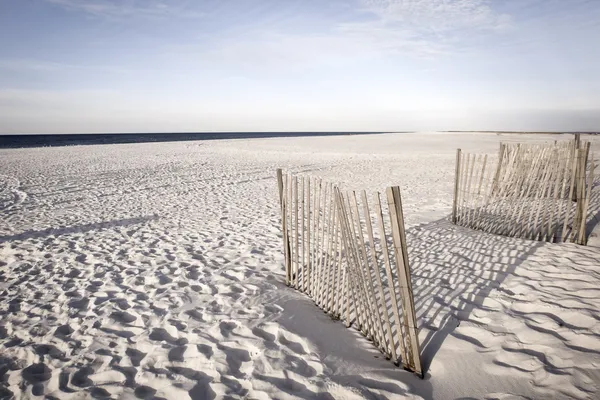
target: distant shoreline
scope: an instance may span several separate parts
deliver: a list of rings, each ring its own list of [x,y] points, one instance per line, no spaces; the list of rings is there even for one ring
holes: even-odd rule
[[[566,134],[582,134],[595,135],[600,134],[600,132],[590,131],[462,131],[448,130],[446,131],[441,131],[439,132],[454,133],[485,133],[508,134],[549,134],[553,135]]]
[[[71,146],[78,145],[123,144],[158,142],[192,141],[205,140],[222,140],[264,138],[305,137],[336,136],[369,135],[391,133],[421,133],[417,131],[359,131],[355,132],[191,132],[163,133],[99,133],[55,134],[0,134],[0,148],[25,148]],[[443,133],[473,133],[512,134],[572,134],[576,133],[587,134],[599,134],[600,132],[530,132],[508,131],[450,131],[436,131]]]
[[[383,134],[388,132],[379,131],[375,132],[233,132],[159,133],[107,133],[97,134],[93,133],[85,134],[0,134],[0,148],[26,148],[83,145],[118,144],[160,142],[211,140],[266,138],[291,137],[307,137],[376,134]]]

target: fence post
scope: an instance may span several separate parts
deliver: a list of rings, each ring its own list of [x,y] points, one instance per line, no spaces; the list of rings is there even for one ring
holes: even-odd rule
[[[288,284],[287,280],[290,275],[290,246],[288,238],[287,226],[286,215],[286,203],[284,195],[283,178],[282,169],[277,169],[277,180],[280,203],[281,214],[282,224],[282,233],[284,245],[284,258],[286,273],[286,284]]]
[[[576,173],[577,169],[577,162],[580,152],[574,145],[572,149],[572,155],[573,153],[571,164],[572,164],[571,171],[571,176],[569,181],[570,185],[569,199],[577,196],[574,193],[575,182],[577,179]],[[563,242],[567,242],[567,231],[570,211],[572,207],[572,203],[568,203],[565,215],[561,237]]]
[[[387,244],[387,238],[382,208],[381,205],[380,193],[378,192],[374,194],[374,199],[379,230],[384,263],[384,268],[386,273],[388,289],[389,291],[392,304],[392,309],[394,320],[397,326],[396,332],[399,338],[400,352],[403,358],[406,358],[405,346],[402,339],[401,324],[400,320],[398,302],[396,294],[395,286],[391,268],[390,253]],[[395,343],[392,339],[391,344],[394,356],[394,362],[398,363],[399,359],[395,354]]]
[[[594,173],[595,165],[593,157],[593,153],[590,163],[590,172],[588,178],[588,186],[584,204],[583,209],[583,213],[581,229],[580,233],[581,237],[580,240],[580,244],[587,245],[588,239],[586,229],[586,222],[587,212],[589,205],[594,178]]]
[[[423,378],[423,372],[420,357],[420,352],[417,328],[416,316],[411,281],[404,222],[400,190],[401,189],[397,186],[387,188],[387,193],[391,223],[392,223],[392,234],[395,251],[397,272],[399,280],[401,296],[403,300],[403,313],[407,338],[410,346],[408,350],[409,358],[405,364],[414,372]]]
[[[574,183],[574,189],[572,193],[572,201],[577,202],[578,200],[578,184],[577,179]],[[574,146],[576,150],[580,150],[580,134],[576,132],[574,140]],[[579,176],[579,163],[577,163],[575,169],[576,167],[576,176]]]
[[[578,232],[575,232],[578,234],[577,243],[581,245],[584,245],[586,241],[586,225],[587,203],[590,201],[587,199],[586,180],[587,160],[588,160],[591,142],[587,142],[579,163],[578,164],[580,169],[579,172],[580,175],[577,180],[579,186],[580,194],[578,197],[579,200],[577,205],[579,211]]]
[[[457,222],[457,197],[459,193],[459,181],[460,169],[461,151],[460,147],[457,151],[456,158],[455,175],[454,198],[453,202],[452,217],[452,221],[455,225]]]

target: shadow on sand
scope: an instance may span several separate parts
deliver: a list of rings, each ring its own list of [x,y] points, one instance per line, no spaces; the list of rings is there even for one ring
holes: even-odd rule
[[[407,232],[407,236],[413,288],[418,322],[420,329],[421,353],[424,370],[427,371],[433,359],[445,340],[461,322],[469,319],[474,309],[487,309],[483,304],[492,291],[501,289],[501,285],[508,276],[514,273],[515,269],[541,246],[542,242],[511,238],[476,231],[451,224],[446,218],[438,221],[410,228]]]
[[[474,309],[487,310],[484,301],[495,290],[500,290],[505,279],[512,274],[518,266],[545,244],[540,242],[504,237],[476,231],[451,224],[446,218],[437,221],[412,227],[407,230],[407,237],[416,312],[420,329],[421,355],[424,371],[428,371],[432,361],[446,339],[462,321],[469,320]],[[432,376],[426,372],[424,381],[411,373],[395,367],[369,342],[353,329],[346,329],[343,323],[329,319],[328,315],[316,308],[311,300],[295,290],[288,300],[282,305],[286,311],[277,322],[290,331],[308,339],[316,346],[323,361],[333,372],[337,383],[353,387],[367,397],[377,396],[378,391],[383,390],[397,396],[405,396],[409,393],[417,393],[425,398],[433,398],[433,388],[428,379]],[[387,378],[382,383],[361,375],[361,370]],[[389,380],[400,383],[392,386]],[[459,339],[473,339],[459,335]],[[305,398],[311,398],[307,392]]]
[[[50,236],[59,236],[86,232],[94,230],[97,231],[117,227],[124,227],[132,225],[140,224],[155,220],[160,218],[156,215],[113,220],[95,223],[79,225],[67,227],[53,228],[37,231],[28,231],[13,235],[0,236],[0,243],[18,240],[22,240],[35,239]]]

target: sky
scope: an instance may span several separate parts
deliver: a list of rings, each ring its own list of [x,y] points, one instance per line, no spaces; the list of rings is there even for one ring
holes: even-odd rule
[[[180,132],[185,131],[354,131],[461,130],[600,131],[600,0],[176,0],[0,0],[0,133]]]

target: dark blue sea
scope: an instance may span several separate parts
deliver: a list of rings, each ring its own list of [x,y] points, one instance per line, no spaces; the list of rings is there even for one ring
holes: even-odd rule
[[[235,139],[262,138],[287,137],[303,137],[369,134],[379,134],[384,132],[230,132],[224,133],[204,132],[196,133],[134,133],[112,134],[35,134],[13,135],[0,135],[0,148],[14,148],[59,146],[82,145],[111,144],[157,142]]]

